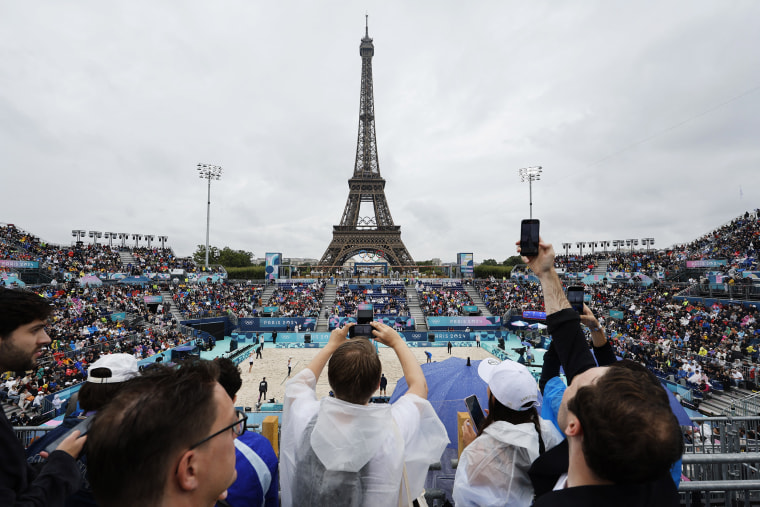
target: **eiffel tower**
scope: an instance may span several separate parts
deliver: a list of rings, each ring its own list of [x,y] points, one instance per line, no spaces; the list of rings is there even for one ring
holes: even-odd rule
[[[357,149],[353,177],[348,180],[350,192],[340,224],[333,227],[333,238],[318,265],[339,267],[347,260],[357,254],[371,253],[385,259],[391,266],[408,266],[415,263],[401,240],[400,226],[394,225],[384,192],[385,180],[380,174],[376,143],[374,109],[372,69],[372,58],[374,54],[373,40],[368,35],[368,24],[365,24],[365,36],[361,39],[360,54],[362,61],[360,108]],[[372,203],[375,217],[360,217],[361,203]]]

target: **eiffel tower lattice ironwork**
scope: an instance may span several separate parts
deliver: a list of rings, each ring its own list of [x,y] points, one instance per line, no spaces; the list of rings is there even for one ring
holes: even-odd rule
[[[376,254],[386,260],[391,266],[408,266],[415,263],[401,240],[400,226],[394,225],[384,191],[385,181],[380,174],[375,131],[372,67],[372,58],[374,54],[373,42],[368,33],[368,26],[365,26],[365,35],[360,44],[360,53],[362,61],[360,108],[357,149],[353,177],[349,179],[349,196],[339,225],[333,227],[333,239],[319,262],[323,266],[341,266],[347,259],[364,252]],[[371,203],[375,217],[360,217],[362,203]]]

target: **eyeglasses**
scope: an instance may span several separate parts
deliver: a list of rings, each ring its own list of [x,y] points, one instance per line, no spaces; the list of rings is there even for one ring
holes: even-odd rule
[[[236,410],[237,421],[234,423],[221,429],[220,430],[190,446],[189,450],[191,450],[203,444],[216,436],[222,434],[226,431],[232,429],[233,433],[237,436],[239,436],[243,434],[245,430],[247,419],[247,415],[243,412],[239,410]]]

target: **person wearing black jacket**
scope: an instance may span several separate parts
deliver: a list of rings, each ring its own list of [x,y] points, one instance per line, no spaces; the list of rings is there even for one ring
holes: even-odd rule
[[[552,245],[540,241],[538,256],[524,259],[539,279],[543,289],[548,329],[554,340],[545,358],[542,387],[562,364],[569,384],[559,408],[558,423],[568,439],[536,459],[529,472],[536,496],[535,506],[613,505],[622,506],[674,506],[679,504],[678,492],[668,470],[680,457],[683,451],[682,435],[663,388],[652,374],[640,365],[627,361],[616,362],[602,330],[586,306],[583,318],[571,308],[554,267],[554,251]],[[591,329],[599,366],[594,361],[581,328],[581,318]]]
[[[38,469],[27,463],[24,450],[4,412],[0,410],[0,497],[0,506],[62,506],[69,495],[79,488],[81,477],[75,459],[82,450],[86,437],[79,437],[79,432],[75,431],[47,456],[48,462]],[[26,371],[33,368],[44,347],[51,341],[45,330],[46,322],[51,312],[51,307],[42,297],[30,292],[0,288],[0,371]]]

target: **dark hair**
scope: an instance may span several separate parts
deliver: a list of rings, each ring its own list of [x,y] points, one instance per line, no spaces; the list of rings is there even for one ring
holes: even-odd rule
[[[32,322],[38,319],[43,321],[47,320],[52,312],[52,307],[46,299],[32,292],[24,290],[0,288],[0,338],[5,338],[9,336],[19,327]]]
[[[668,397],[663,388],[651,372],[631,361],[620,361],[609,368],[607,372],[593,383],[579,388],[574,397],[568,401],[567,407],[578,419],[583,430],[582,450],[588,466],[599,478],[618,483],[640,483],[650,481],[667,472],[683,453],[683,437],[676,419],[670,407]]]
[[[539,415],[535,406],[527,410],[519,411],[511,409],[499,402],[491,392],[489,398],[489,411],[481,426],[478,430],[481,432],[492,423],[496,421],[505,421],[515,425],[519,424],[533,422],[539,439],[539,445],[540,453],[543,454],[544,450],[544,445],[541,432],[540,421]]]
[[[88,474],[94,495],[99,504],[113,506],[153,505],[160,501],[171,465],[179,452],[206,437],[217,415],[213,395],[219,373],[218,366],[212,361],[195,361],[177,368],[161,365],[147,369],[143,375],[128,380],[115,398],[96,414],[87,440]]]
[[[366,338],[353,338],[340,345],[330,358],[328,366],[328,381],[337,398],[354,404],[366,404],[378,386],[382,370],[381,362],[372,344]]]
[[[103,407],[116,396],[123,386],[124,382],[119,383],[99,384],[88,382],[84,382],[78,393],[78,400],[80,408],[86,412],[95,411],[99,410]]]
[[[242,377],[239,369],[231,359],[227,358],[217,358],[215,361],[219,368],[219,377],[218,381],[225,390],[230,398],[233,399],[241,387],[242,385]]]

